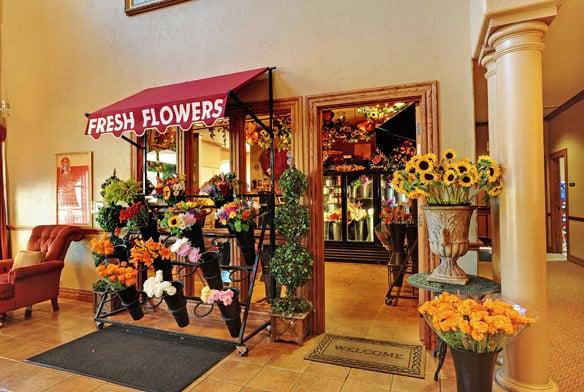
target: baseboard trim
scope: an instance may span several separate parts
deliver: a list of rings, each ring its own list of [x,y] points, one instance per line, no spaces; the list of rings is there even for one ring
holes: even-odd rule
[[[584,267],[584,259],[572,255],[568,255],[567,258],[567,260],[583,267]]]
[[[69,288],[60,288],[59,292],[59,296],[63,298],[72,299],[87,302],[93,302],[93,292],[88,290],[75,289]]]

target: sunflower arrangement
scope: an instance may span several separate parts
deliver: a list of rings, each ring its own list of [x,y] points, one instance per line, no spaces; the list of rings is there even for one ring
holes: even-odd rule
[[[433,330],[450,346],[459,350],[481,353],[500,351],[507,342],[522,332],[524,328],[535,323],[535,319],[525,316],[526,311],[518,305],[513,305],[503,301],[490,298],[479,301],[472,299],[462,299],[456,295],[444,292],[437,297],[421,305],[418,310],[424,317]]]
[[[140,240],[136,240],[131,250],[131,256],[129,261],[133,266],[137,266],[139,263],[143,263],[147,267],[151,266],[156,259],[169,260],[171,255],[171,250],[161,242],[157,242],[151,239],[146,241]]]
[[[175,175],[162,179],[158,178],[158,181],[155,188],[157,197],[161,197],[168,205],[172,205],[180,201],[184,200],[186,196],[185,191],[185,175]]]
[[[199,204],[195,202],[185,201],[181,201],[166,210],[163,218],[160,222],[160,226],[169,230],[172,235],[179,236],[183,235],[185,231],[189,230],[196,225],[203,225],[208,212],[199,208]]]
[[[473,198],[482,192],[486,193],[486,198],[498,196],[501,192],[501,168],[490,156],[486,155],[479,156],[476,164],[465,158],[457,160],[457,154],[455,150],[447,149],[440,160],[434,153],[413,156],[405,165],[405,169],[395,172],[392,178],[392,186],[399,193],[405,194],[410,198],[426,197],[430,205],[470,205]]]

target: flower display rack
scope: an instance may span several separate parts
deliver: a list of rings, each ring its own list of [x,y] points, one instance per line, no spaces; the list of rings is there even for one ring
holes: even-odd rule
[[[221,339],[235,344],[241,356],[245,356],[248,352],[247,341],[265,329],[271,329],[269,320],[262,323],[257,327],[245,334],[259,265],[262,263],[262,257],[270,257],[271,252],[263,252],[266,240],[273,224],[272,210],[270,203],[275,203],[275,195],[268,198],[268,205],[265,212],[259,214],[258,218],[260,222],[260,232],[256,239],[257,251],[253,265],[247,265],[243,262],[239,265],[220,265],[221,271],[228,271],[231,283],[243,282],[247,288],[246,297],[239,300],[242,309],[241,316],[241,325],[237,337],[233,339]],[[129,325],[123,322],[113,320],[111,317],[127,310],[123,306],[112,310],[109,304],[116,300],[117,292],[111,291],[101,296],[95,315],[95,321],[98,329],[104,328],[105,324]],[[196,275],[203,282],[200,269],[196,264],[179,260],[171,262],[175,267],[174,273],[185,280]],[[206,304],[207,310],[201,312],[203,302],[199,296],[185,295],[187,302],[195,305],[192,314],[197,318],[203,318],[211,315],[216,306],[212,304]],[[147,313],[160,306],[162,299],[149,299],[142,290],[143,279],[139,279],[137,286],[141,299],[141,305]],[[234,238],[235,234],[208,232],[203,231],[204,236],[217,239],[222,238]],[[165,242],[173,241],[173,236],[161,234]],[[260,194],[245,194],[240,197],[256,197]],[[140,268],[145,272],[147,268]],[[205,197],[203,196],[190,196],[194,197]]]

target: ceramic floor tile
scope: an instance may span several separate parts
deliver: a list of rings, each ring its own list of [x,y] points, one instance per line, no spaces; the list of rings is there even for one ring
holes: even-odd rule
[[[98,388],[105,384],[103,381],[86,377],[76,375],[72,375],[46,389],[43,389],[43,392],[88,392],[93,391]]]
[[[414,391],[425,392],[440,392],[440,381],[434,381],[431,375],[427,374],[425,379],[423,379],[404,376],[394,376],[393,382],[391,386],[391,391],[408,392]]]
[[[243,357],[240,356],[237,350],[230,355],[230,359],[243,362],[250,363],[262,366],[266,365],[272,358],[280,353],[279,351],[262,347],[254,346],[255,347],[250,347],[247,356]]]
[[[297,372],[303,372],[310,365],[310,361],[304,360],[305,352],[299,349],[295,351],[290,353],[278,353],[267,363],[267,367],[289,370]]]
[[[318,362],[311,362],[308,368],[304,372],[304,374],[312,375],[320,377],[343,381],[347,378],[350,368],[341,366]]]
[[[262,369],[247,386],[273,392],[286,392],[291,391],[300,377],[301,373],[280,369],[276,369],[267,367]]]
[[[243,386],[247,384],[262,368],[261,366],[239,361],[231,360],[227,360],[215,371],[208,376],[209,379],[222,381]]]
[[[387,389],[375,386],[362,384],[358,383],[349,382],[345,382],[342,387],[341,392],[386,392],[389,390]],[[413,392],[415,391],[411,391],[409,392]]]
[[[325,378],[318,377],[313,375],[303,374],[297,382],[291,392],[312,392],[316,391],[323,392],[336,392],[340,391],[343,384],[343,381],[334,380]]]
[[[346,381],[352,383],[356,383],[375,386],[386,389],[390,389],[392,381],[394,376],[391,374],[377,372],[366,370],[353,368],[350,371]]]
[[[242,386],[221,381],[210,379],[205,379],[205,380],[188,390],[188,392],[237,392],[242,390]]]
[[[131,388],[126,387],[110,383],[104,383],[104,384],[90,392],[133,392],[138,391],[138,390]]]

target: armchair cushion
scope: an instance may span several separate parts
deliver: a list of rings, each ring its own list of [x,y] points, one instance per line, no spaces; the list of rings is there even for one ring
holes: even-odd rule
[[[26,251],[20,250],[22,251],[18,251],[14,259],[13,268],[18,268],[38,264],[46,260],[46,253],[42,251]]]
[[[29,277],[40,275],[60,270],[64,267],[64,262],[59,260],[51,260],[39,264],[16,268],[12,269],[9,275],[9,281],[12,282]]]

